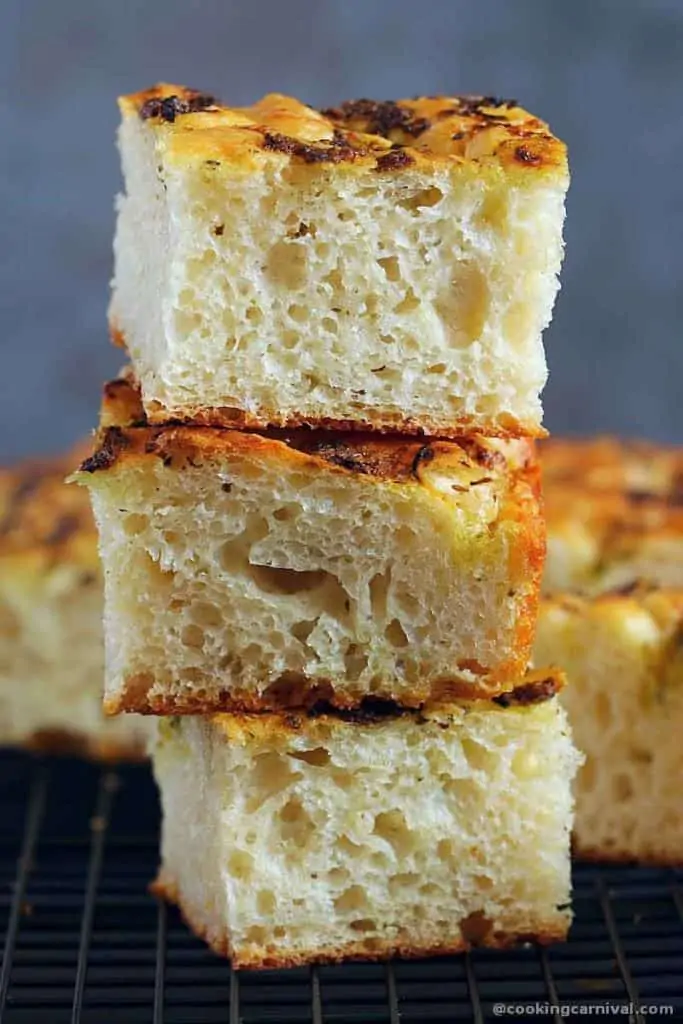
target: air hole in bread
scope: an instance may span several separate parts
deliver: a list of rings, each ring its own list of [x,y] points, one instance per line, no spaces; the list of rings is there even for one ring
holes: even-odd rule
[[[360,919],[350,922],[350,928],[359,932],[367,932],[376,931],[377,929],[375,921],[371,919],[363,918],[365,919]]]
[[[409,646],[409,640],[399,620],[395,618],[385,627],[385,638],[396,648],[403,648]]]
[[[282,332],[281,339],[281,343],[284,349],[293,350],[299,345],[300,339],[299,333],[293,330],[286,330]]]
[[[335,909],[340,912],[357,911],[367,907],[368,900],[366,891],[361,885],[353,885],[340,894],[334,901]]]
[[[271,916],[274,912],[276,908],[276,900],[272,891],[263,889],[258,892],[256,901],[257,905],[257,909],[259,913],[265,916]]]
[[[266,258],[265,271],[272,284],[291,291],[304,291],[307,277],[307,257],[305,245],[290,241],[279,241],[272,246]]]
[[[347,678],[351,681],[357,681],[367,667],[368,663],[368,654],[355,644],[351,644],[347,649],[344,656],[344,665]]]
[[[340,886],[346,884],[350,877],[350,874],[348,870],[344,868],[332,868],[327,874],[327,878],[330,885],[334,887]]]
[[[385,273],[387,280],[394,282],[401,280],[400,266],[397,256],[391,256],[378,259],[378,263]]]
[[[480,911],[469,914],[460,924],[460,928],[463,939],[468,945],[479,945],[483,943],[493,928],[493,923]]]
[[[514,756],[511,765],[513,773],[518,779],[523,780],[530,779],[537,775],[539,771],[539,760],[536,754],[531,751],[520,750]]]
[[[483,771],[491,772],[495,771],[495,767],[498,759],[494,753],[490,751],[484,746],[469,737],[463,737],[461,741],[462,750],[469,764],[472,768],[479,769]]]
[[[136,513],[129,513],[123,520],[123,529],[126,534],[130,536],[138,535],[148,528],[149,524],[149,520],[147,516]]]
[[[318,747],[304,751],[299,751],[295,753],[291,753],[287,755],[296,760],[301,761],[313,766],[320,767],[327,765],[330,761],[330,754],[324,747]]]
[[[278,816],[281,822],[280,831],[282,840],[286,842],[292,842],[299,847],[305,847],[315,831],[315,824],[297,797],[291,797],[280,810]]]
[[[373,833],[389,843],[398,857],[404,857],[410,854],[415,848],[415,837],[409,828],[402,813],[396,810],[378,814],[375,819]]]
[[[390,877],[388,882],[389,894],[393,897],[397,897],[404,896],[412,891],[419,884],[421,876],[414,872],[401,872]]]
[[[199,601],[201,602],[194,602],[190,607],[190,616],[193,622],[200,626],[211,627],[221,626],[223,618],[220,610],[218,606],[209,602]]]
[[[296,518],[299,512],[299,507],[293,504],[285,506],[276,509],[273,513],[273,518],[280,522],[286,522],[291,521]]]
[[[299,773],[293,771],[291,764],[285,757],[274,752],[256,755],[247,785],[249,796],[246,802],[246,813],[254,813],[267,800],[275,796],[287,788],[297,779],[301,777]]]
[[[420,306],[421,301],[415,294],[412,288],[409,288],[403,299],[394,307],[394,313],[401,314],[412,312]]]
[[[305,323],[308,317],[308,312],[306,308],[299,304],[291,304],[287,311],[290,318],[295,321],[301,323]]]
[[[204,631],[198,625],[192,624],[186,624],[181,631],[181,642],[186,646],[199,649],[203,647],[205,639]]]
[[[263,565],[258,565],[251,563],[250,574],[263,592],[270,593],[277,593],[290,595],[314,590],[320,587],[330,576],[323,571],[300,571],[292,569]]]
[[[245,943],[252,943],[262,947],[265,944],[268,938],[268,931],[265,927],[253,925],[245,932]]]
[[[401,208],[406,209],[417,215],[422,208],[436,206],[443,198],[443,193],[438,187],[429,187],[418,191],[411,195],[399,200],[398,204]]]
[[[251,876],[253,872],[253,859],[250,853],[244,850],[233,850],[229,856],[227,863],[228,870],[231,876],[239,880],[248,880]]]
[[[362,846],[352,841],[346,834],[342,834],[336,842],[336,845],[343,854],[353,857],[360,857],[365,855],[365,852]]]

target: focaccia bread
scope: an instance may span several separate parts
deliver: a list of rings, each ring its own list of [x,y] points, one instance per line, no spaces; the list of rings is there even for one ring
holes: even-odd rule
[[[545,503],[548,528],[548,549],[543,588],[548,593],[571,591],[593,594],[632,584],[638,579],[668,587],[683,587],[683,449],[658,446],[642,442],[622,442],[608,437],[591,440],[550,440],[541,445]]]
[[[108,720],[102,714],[104,655],[102,628],[103,594],[97,547],[97,537],[87,496],[79,488],[65,484],[64,477],[86,456],[91,447],[83,445],[67,455],[52,459],[29,461],[10,469],[0,470],[0,744],[33,747],[50,752],[76,752],[103,759],[136,758],[144,755],[149,726],[139,716],[126,716],[116,721]]]
[[[531,441],[470,438],[457,443],[305,431],[253,433],[184,426],[146,426],[131,383],[123,378],[107,386],[99,450],[84,463],[78,479],[90,488],[105,569],[106,708],[167,714],[231,709],[254,710],[306,705],[323,698],[340,707],[357,705],[367,695],[415,706],[429,698],[496,694],[526,670],[532,642],[544,549],[544,523],[538,495],[538,471]]]
[[[152,421],[176,419],[241,427],[311,426],[452,436],[470,430],[492,435],[541,434],[541,391],[547,375],[541,333],[550,320],[562,255],[562,228],[568,176],[565,148],[542,122],[511,101],[485,97],[435,97],[393,102],[354,101],[320,113],[285,95],[268,95],[250,108],[232,108],[182,86],[163,84],[121,99],[122,124],[119,137],[126,191],[119,204],[111,321],[113,334],[128,350],[141,383],[146,412]]]
[[[683,592],[636,586],[628,593],[607,594],[591,599],[568,595],[543,601],[534,653],[538,664],[558,664],[566,671],[569,684],[562,695],[578,748],[586,754],[586,763],[577,776],[575,836],[578,855],[607,860],[634,860],[664,864],[683,864],[683,805],[681,801],[683,761]]]
[[[552,696],[560,681],[540,674],[513,691],[503,707],[492,701],[412,713],[375,705],[358,714],[220,716],[161,719],[153,762],[163,805],[162,862],[156,891],[178,904],[191,927],[237,968],[279,967],[357,957],[375,959],[454,953],[476,945],[503,947],[521,940],[548,942],[564,939],[569,922],[569,837],[572,815],[571,783],[579,760],[568,732],[564,711]]]

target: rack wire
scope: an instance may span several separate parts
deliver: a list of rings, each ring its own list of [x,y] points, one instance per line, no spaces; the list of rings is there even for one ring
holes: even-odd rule
[[[529,947],[507,952],[477,951],[468,956],[383,964],[352,963],[338,966],[238,974],[189,933],[174,909],[156,901],[146,891],[157,865],[159,811],[150,771],[139,765],[110,770],[71,760],[57,760],[4,752],[0,754],[0,942],[5,942],[0,981],[0,1021],[4,1024],[296,1024],[425,1024],[432,1021],[469,1021],[480,1024],[506,1019],[493,1011],[497,1004],[506,1004],[510,1020],[557,1019],[562,1007],[606,1003],[631,1011],[617,1018],[643,1023],[652,1014],[683,1021],[683,871],[574,865],[575,923],[568,943],[545,950]]]

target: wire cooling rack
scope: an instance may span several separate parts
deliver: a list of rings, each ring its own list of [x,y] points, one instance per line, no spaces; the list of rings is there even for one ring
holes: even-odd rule
[[[102,769],[81,762],[0,753],[0,942],[4,935],[4,954],[0,978],[0,1021],[4,1024],[262,1024],[350,1024],[374,1022],[423,1024],[432,1021],[557,1020],[564,1009],[586,1005],[579,1019],[609,1019],[587,1006],[609,1003],[617,1019],[644,1022],[652,1017],[683,1021],[683,872],[576,865],[574,877],[576,918],[569,943],[545,951],[532,947],[505,953],[478,951],[469,956],[380,965],[366,964],[236,974],[188,932],[173,909],[155,901],[145,890],[157,867],[158,807],[153,783],[146,767]]]

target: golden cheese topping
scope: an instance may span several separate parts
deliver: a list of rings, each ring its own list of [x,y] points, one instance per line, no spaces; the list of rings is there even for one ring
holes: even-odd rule
[[[153,127],[163,144],[164,157],[172,162],[196,159],[218,166],[225,162],[233,167],[254,168],[269,160],[291,160],[310,167],[330,165],[392,173],[414,167],[419,170],[471,165],[479,170],[486,165],[529,173],[559,172],[564,177],[567,171],[566,146],[553,136],[547,124],[524,110],[516,101],[480,96],[435,96],[394,101],[352,100],[320,112],[285,94],[268,94],[252,106],[243,108],[225,106],[212,96],[178,85],[162,83],[119,100],[123,117],[139,117]]]

